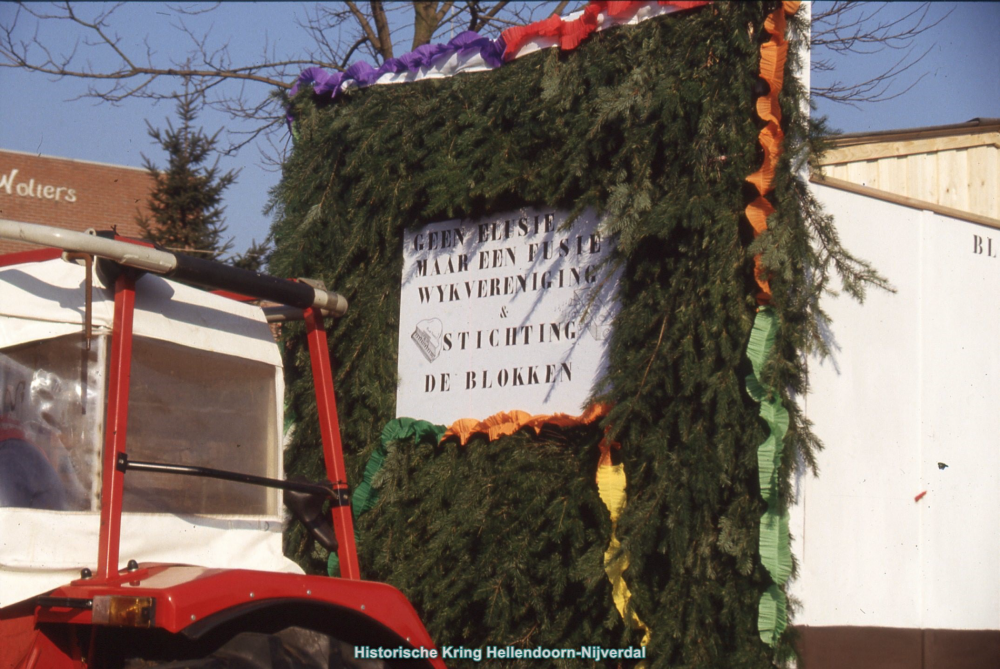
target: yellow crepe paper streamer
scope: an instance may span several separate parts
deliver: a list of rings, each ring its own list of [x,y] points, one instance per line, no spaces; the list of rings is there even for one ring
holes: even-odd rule
[[[612,585],[613,600],[623,620],[634,628],[643,630],[644,633],[640,645],[644,647],[648,645],[651,637],[651,631],[633,610],[628,609],[631,593],[623,577],[630,564],[628,554],[621,550],[621,544],[616,535],[617,522],[626,506],[626,477],[623,465],[612,465],[609,450],[602,441],[602,455],[597,468],[596,479],[599,495],[609,512],[612,525],[610,543],[604,555],[605,571]],[[637,667],[645,667],[647,663],[643,660]]]

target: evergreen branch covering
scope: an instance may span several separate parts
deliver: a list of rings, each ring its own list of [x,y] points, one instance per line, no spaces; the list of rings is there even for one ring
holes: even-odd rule
[[[388,422],[382,432],[379,444],[369,455],[361,481],[354,489],[351,500],[352,506],[352,515],[355,522],[355,533],[356,543],[360,542],[357,522],[360,516],[371,510],[378,501],[378,492],[373,486],[377,476],[389,454],[390,446],[400,441],[438,443],[442,438],[446,429],[444,425],[437,425],[426,421],[407,418],[398,418]],[[331,552],[328,557],[327,572],[330,576],[339,576],[339,559],[336,553]]]
[[[617,236],[616,263],[623,268],[607,376],[592,398],[613,407],[606,418],[591,425],[517,432],[488,443],[474,435],[469,447],[423,442],[395,450],[374,480],[379,501],[357,521],[363,577],[387,581],[408,595],[438,645],[625,646],[640,644],[643,632],[626,625],[616,610],[602,560],[612,528],[594,481],[601,438],[621,442],[620,462],[628,476],[629,499],[614,531],[629,559],[630,608],[652,630],[648,655],[650,667],[766,667],[792,653],[786,633],[773,649],[761,642],[757,621],[762,594],[774,583],[759,555],[760,518],[766,509],[757,472],[757,448],[768,436],[742,381],[751,370],[745,354],[756,308],[753,255],[759,254],[770,281],[772,307],[782,326],[758,379],[781,394],[805,391],[805,351],[821,346],[819,298],[834,270],[857,292],[878,275],[840,249],[835,232],[790,167],[808,149],[809,129],[800,112],[804,90],[788,75],[779,96],[787,148],[775,166],[772,198],[777,209],[758,238],[742,214],[753,193],[743,180],[761,164],[753,91],[765,18],[775,3],[716,3],[701,10],[596,33],[572,52],[541,51],[487,73],[351,91],[329,104],[302,91],[293,101],[299,138],[274,195],[276,248],[270,270],[281,275],[319,277],[351,301],[348,314],[328,327],[350,481],[358,481],[386,423],[395,417],[402,230],[452,218],[477,218],[523,206],[546,206],[576,213],[591,206],[607,220],[606,236]],[[323,475],[309,365],[302,328],[288,324],[284,336],[287,389],[298,423],[285,460],[289,473],[318,478]],[[818,443],[795,405],[784,396],[789,423],[774,482],[786,500],[795,452],[809,462]],[[311,572],[325,572],[327,556],[297,524],[286,535],[286,552]],[[786,68],[797,63],[792,47]]]
[[[402,440],[408,440],[438,444],[445,432],[445,426],[408,418],[401,418],[389,421],[382,432],[379,446],[369,456],[361,483],[356,488],[352,498],[353,514],[355,519],[371,509],[378,500],[378,493],[372,489],[373,481],[388,454],[389,445]]]

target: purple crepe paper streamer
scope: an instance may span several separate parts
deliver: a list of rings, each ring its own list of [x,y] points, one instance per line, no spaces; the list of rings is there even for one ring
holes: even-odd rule
[[[372,86],[383,74],[417,71],[444,57],[450,57],[455,53],[463,55],[477,51],[486,63],[493,68],[497,68],[504,64],[503,56],[506,46],[501,36],[496,41],[483,37],[473,31],[465,31],[445,44],[426,44],[398,58],[389,59],[377,69],[365,62],[356,62],[343,72],[328,73],[320,67],[309,67],[300,74],[290,92],[290,97],[294,97],[303,85],[312,85],[314,94],[331,100],[335,99],[345,81],[354,81],[360,87]],[[286,117],[290,130],[294,119],[289,108]]]

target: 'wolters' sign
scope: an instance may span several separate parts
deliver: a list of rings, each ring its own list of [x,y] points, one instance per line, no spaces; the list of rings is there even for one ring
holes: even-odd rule
[[[484,418],[500,411],[521,410],[531,413],[580,413],[597,377],[605,370],[608,338],[618,278],[609,274],[610,241],[601,235],[596,217],[588,211],[567,227],[564,212],[521,210],[479,220],[438,222],[405,234],[400,316],[397,414],[447,424],[461,418]]]

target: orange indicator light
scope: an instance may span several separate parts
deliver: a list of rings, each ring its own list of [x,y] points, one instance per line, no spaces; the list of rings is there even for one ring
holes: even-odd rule
[[[95,596],[93,600],[92,619],[93,623],[112,626],[150,628],[155,625],[155,598],[149,597],[105,596]]]

